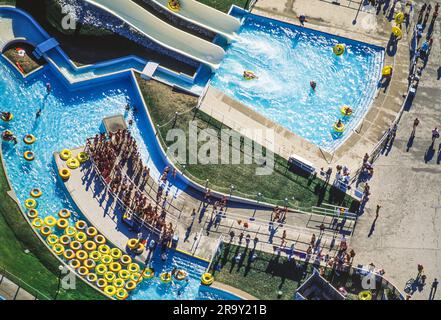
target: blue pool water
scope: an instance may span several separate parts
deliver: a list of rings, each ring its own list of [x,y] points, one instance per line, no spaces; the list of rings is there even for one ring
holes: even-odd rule
[[[208,265],[207,262],[197,259],[176,251],[171,252],[166,263],[162,263],[159,251],[157,251],[153,261],[152,267],[154,268],[156,276],[150,280],[146,280],[131,294],[130,299],[145,300],[175,299],[186,300],[239,300],[239,298],[229,293],[212,288],[205,287],[200,285],[200,280]],[[188,284],[184,281],[179,281],[173,280],[172,283],[165,284],[160,282],[159,275],[163,272],[170,272],[175,267],[189,271]]]
[[[66,148],[73,148],[84,145],[86,138],[93,136],[100,131],[101,122],[104,117],[124,113],[127,119],[134,119],[135,123],[131,130],[141,151],[143,159],[152,169],[152,174],[158,176],[165,165],[158,151],[155,140],[144,110],[140,105],[139,97],[135,92],[130,81],[124,80],[117,80],[82,90],[70,91],[50,68],[46,68],[30,80],[24,81],[1,56],[0,61],[0,109],[14,113],[14,119],[11,123],[0,122],[0,131],[11,130],[20,140],[16,146],[2,141],[2,150],[9,179],[18,198],[21,203],[28,198],[30,190],[35,187],[41,188],[44,195],[38,199],[39,216],[55,215],[62,208],[75,209],[64,193],[63,188],[58,181],[53,159],[53,152]],[[201,298],[220,299],[224,298],[221,293],[206,296],[199,293],[200,277],[207,265],[186,255],[177,253],[163,265],[159,258],[154,266],[157,271],[170,269],[173,264],[190,271],[191,280],[188,286],[180,289],[175,286],[165,287],[156,280],[143,283],[132,297],[134,299],[197,299]],[[37,137],[37,142],[31,146],[27,146],[21,140],[29,132]],[[27,150],[34,150],[37,159],[32,162],[25,161],[21,155]],[[124,108],[127,103],[138,105],[138,114],[126,114]],[[185,189],[185,183],[176,180],[175,186],[177,190]],[[50,95],[46,95],[46,85],[51,82],[52,90]],[[43,111],[41,117],[36,121],[35,114],[40,107]],[[178,296],[178,290],[183,294]]]
[[[226,55],[219,69],[212,78],[211,82],[213,86],[302,137],[327,150],[334,149],[366,113],[374,96],[382,65],[384,50],[378,47],[323,33],[246,13],[237,38],[227,49]],[[353,116],[344,120],[347,128],[344,134],[338,136],[333,133],[332,126],[341,116],[340,107],[348,104],[354,111]],[[333,54],[332,49],[336,43],[345,43],[347,52],[342,56],[338,57]],[[243,70],[253,70],[259,79],[247,81],[242,78]],[[316,93],[310,87],[310,80],[317,81]]]

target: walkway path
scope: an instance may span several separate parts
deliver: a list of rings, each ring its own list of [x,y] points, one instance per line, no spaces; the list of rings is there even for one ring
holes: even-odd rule
[[[169,210],[167,216],[167,223],[172,222],[175,227],[175,233],[179,238],[177,248],[208,260],[211,259],[221,235],[229,239],[232,231],[237,241],[241,233],[245,236],[249,235],[251,240],[257,237],[259,241],[258,249],[273,253],[275,247],[280,246],[283,231],[286,230],[286,247],[290,248],[293,244],[298,254],[304,257],[304,253],[308,248],[313,232],[318,237],[317,247],[321,249],[323,255],[329,254],[332,258],[343,233],[349,241],[354,225],[354,220],[337,218],[312,214],[304,214],[289,212],[285,223],[269,223],[271,211],[262,210],[258,208],[246,207],[233,203],[229,204],[226,213],[219,217],[213,211],[213,205],[207,205],[197,196],[182,191],[172,204],[179,208],[184,203],[182,213],[175,210]],[[81,169],[73,170],[71,178],[65,183],[66,189],[80,210],[92,224],[112,242],[117,246],[124,249],[129,238],[136,237],[136,232],[129,229],[127,225],[123,223],[121,218],[124,212],[121,206],[117,206],[114,198],[106,189],[99,177],[90,165],[84,165]],[[64,168],[65,164],[55,153],[55,160],[58,168]],[[318,229],[321,223],[325,224],[325,229],[321,235]],[[192,218],[191,212],[194,207],[198,213]],[[146,252],[140,257],[144,262],[147,257]],[[74,156],[83,149],[72,150]],[[145,232],[143,237],[152,237],[151,233]],[[157,188],[155,184],[152,188],[148,187],[150,193]],[[247,221],[248,227],[244,226]],[[254,216],[254,220],[249,219]],[[151,196],[155,198],[156,194]]]
[[[438,17],[434,33],[434,43],[427,67],[423,72],[417,93],[410,110],[404,113],[399,125],[396,137],[391,150],[375,163],[375,174],[371,184],[372,195],[363,215],[359,220],[352,242],[357,254],[355,261],[359,263],[373,263],[384,268],[389,279],[402,291],[407,282],[417,276],[417,264],[423,264],[427,280],[424,289],[413,294],[412,299],[428,299],[433,278],[441,279],[441,245],[440,241],[441,227],[441,198],[439,190],[441,179],[441,151],[440,138],[436,142],[434,151],[428,150],[431,143],[431,130],[435,127],[441,128],[441,42],[441,33],[440,18]],[[417,116],[420,121],[414,141],[409,140],[413,122]],[[379,218],[375,221],[376,204],[382,205],[379,214]],[[441,299],[441,294],[436,294],[435,299]]]

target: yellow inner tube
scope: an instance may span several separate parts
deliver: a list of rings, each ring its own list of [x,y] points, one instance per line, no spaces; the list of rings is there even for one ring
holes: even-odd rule
[[[105,279],[99,278],[101,279],[98,279],[96,283],[97,287],[101,289],[107,286],[107,281]]]
[[[85,243],[87,240],[87,236],[84,232],[80,231],[75,234],[75,238],[78,242],[83,243]]]
[[[109,264],[109,270],[113,272],[118,272],[122,269],[121,265],[117,262],[113,262]]]
[[[125,281],[123,279],[119,278],[115,278],[113,281],[113,285],[117,288],[124,288],[125,284]]]
[[[89,160],[89,158],[88,154],[84,152],[80,152],[77,156],[78,162],[79,160],[80,164],[82,164]]]
[[[121,263],[125,265],[127,265],[131,263],[132,263],[132,258],[130,256],[126,255],[122,255],[120,259]]]
[[[103,255],[109,255],[110,253],[110,247],[107,245],[103,244],[98,246],[98,251]]]
[[[64,230],[66,231],[64,231],[67,236],[74,236],[76,234],[76,230],[73,226],[69,226]]]
[[[60,153],[60,158],[65,161],[69,159],[70,157],[71,159],[72,153],[71,151],[67,149],[63,149]]]
[[[210,285],[214,282],[214,278],[212,274],[208,273],[204,273],[201,278],[201,283],[204,285]]]
[[[66,229],[69,225],[68,221],[67,220],[67,219],[60,218],[56,223],[57,227],[60,229]]]
[[[398,12],[395,17],[395,22],[398,24],[400,24],[404,22],[405,16],[403,12]]]
[[[90,251],[95,251],[97,247],[96,243],[93,243],[95,242],[89,240],[84,243],[84,246],[85,250]]]
[[[393,67],[391,66],[385,66],[382,70],[382,76],[390,76],[392,75]]]
[[[37,201],[35,199],[31,198],[27,199],[26,199],[24,203],[25,207],[29,209],[35,209],[38,205]]]
[[[109,265],[113,260],[111,256],[107,254],[103,254],[105,255],[102,255],[100,260],[102,264],[107,265]]]
[[[28,145],[31,145],[36,142],[36,137],[34,135],[30,134],[26,135],[23,139],[24,143]]]
[[[165,273],[161,273],[160,278],[161,282],[165,283],[169,283],[172,279],[171,274],[170,272],[163,272]]]
[[[336,44],[333,48],[333,53],[338,56],[340,56],[345,52],[345,48],[346,48],[344,44]]]
[[[338,124],[336,122],[333,127],[334,131],[339,132],[337,133],[341,133],[345,131],[345,125],[342,123],[340,127],[336,125]]]
[[[69,261],[69,266],[70,266],[75,269],[79,268],[81,265],[80,261],[76,259],[73,259]]]
[[[80,250],[82,248],[82,244],[79,242],[75,240],[76,241],[72,241],[70,244],[70,248],[75,251]]]
[[[369,291],[363,291],[358,294],[358,299],[361,300],[372,300],[372,293]]]
[[[85,276],[89,273],[89,269],[84,266],[80,266],[82,267],[79,267],[77,271],[80,276]]]
[[[30,219],[34,219],[38,217],[38,211],[35,209],[29,209],[27,213],[27,215]]]
[[[64,251],[63,255],[67,260],[71,260],[71,259],[75,258],[75,254],[73,250],[69,249],[68,249]]]
[[[118,277],[124,280],[128,280],[129,279],[131,274],[130,273],[130,272],[125,269],[123,269],[118,272]]]
[[[14,118],[13,114],[11,113],[9,117],[7,118],[6,116],[2,115],[1,114],[1,119],[6,122],[12,121]]]
[[[395,37],[400,38],[402,37],[402,31],[399,27],[395,26],[393,27],[392,28],[392,32]]]
[[[127,282],[125,286],[125,289],[129,291],[131,291],[135,289],[137,285],[138,284],[134,281],[131,280]]]
[[[56,244],[52,247],[52,249],[55,253],[56,255],[60,255],[64,253],[65,249],[64,246],[58,243]]]
[[[52,246],[56,244],[57,244],[59,239],[57,235],[53,234],[50,234],[47,238],[46,240],[48,244]]]
[[[39,228],[43,226],[44,222],[43,219],[39,218],[35,218],[34,220],[33,218],[32,224],[35,228]]]
[[[23,155],[24,159],[28,161],[33,161],[35,158],[35,154],[31,151],[25,151]]]
[[[58,212],[58,216],[61,218],[66,219],[70,218],[71,214],[71,212],[67,209],[62,209]]]
[[[167,5],[167,6],[171,11],[175,12],[179,12],[180,11],[180,7],[179,3],[178,5],[172,5],[172,3],[170,0]]]
[[[112,248],[110,251],[110,255],[111,255],[113,259],[117,260],[121,258],[122,254],[121,250],[117,248]]]
[[[143,271],[142,276],[145,279],[150,279],[154,277],[154,270],[150,268],[147,268]]]
[[[93,283],[97,281],[98,277],[95,273],[89,273],[86,278],[88,282],[89,282]]]
[[[105,272],[104,276],[105,280],[109,282],[113,282],[113,281],[116,277],[115,273],[111,271],[106,271],[108,272]]]
[[[97,251],[92,251],[89,255],[90,258],[96,262],[100,260],[101,256],[101,254]]]
[[[90,259],[86,259],[83,263],[84,266],[89,269],[92,269],[96,267],[96,265],[95,261],[89,258]]]
[[[123,300],[127,299],[128,295],[128,293],[126,289],[122,288],[118,288],[116,292],[116,298],[119,300]]]
[[[71,173],[69,169],[65,168],[59,170],[59,176],[65,181],[69,179],[71,175]]]
[[[83,261],[87,259],[88,257],[88,253],[86,251],[82,250],[78,250],[76,253],[76,258],[81,261]]]
[[[57,224],[57,220],[52,216],[48,216],[44,218],[44,222],[47,226],[52,227],[56,225]]]
[[[254,72],[247,70],[246,71],[246,72],[252,74],[253,76],[244,75],[243,78],[246,80],[252,80],[256,78]]]
[[[98,233],[97,229],[94,227],[90,227],[86,229],[86,232],[87,236],[92,238],[96,236]]]
[[[108,271],[107,266],[106,266],[102,264],[98,265],[95,269],[96,273],[99,275],[103,275]]]
[[[71,238],[67,235],[63,235],[59,238],[59,242],[64,245],[69,245],[71,241]]]
[[[75,223],[75,227],[76,229],[81,231],[87,228],[87,224],[86,222],[82,220],[79,220]]]
[[[99,235],[95,236],[94,240],[97,244],[102,245],[100,244],[105,244],[106,240],[104,236],[102,235]]]
[[[31,190],[30,193],[31,197],[36,198],[38,198],[42,196],[42,191],[40,189],[36,188],[35,188]]]
[[[130,263],[127,268],[127,270],[133,274],[134,273],[139,273],[140,269],[140,266],[136,263]]]
[[[48,226],[44,226],[40,229],[40,233],[44,236],[46,237],[50,235],[52,232],[51,228]]]
[[[129,241],[127,243],[128,248],[133,250],[134,249],[136,248],[139,242],[137,239],[129,239]]]
[[[180,270],[182,271],[175,274],[175,278],[179,281],[185,280],[187,278],[188,274],[184,271]]]
[[[114,286],[106,286],[103,291],[105,291],[103,292],[109,296],[113,296],[115,295],[117,290],[116,289]]]
[[[137,273],[132,273],[130,277],[130,280],[134,281],[138,283],[142,278],[141,274]]]
[[[342,106],[340,110],[342,115],[345,116],[351,116],[353,112],[351,108],[347,106]],[[350,109],[348,113],[347,110],[349,109]]]
[[[68,168],[73,170],[79,168],[80,164],[79,160],[75,158],[69,158],[66,162],[66,164]]]

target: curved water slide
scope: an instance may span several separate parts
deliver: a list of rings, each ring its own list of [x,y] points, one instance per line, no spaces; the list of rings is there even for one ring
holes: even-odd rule
[[[194,0],[179,0],[180,5],[180,9],[177,11],[170,10],[168,7],[168,0],[150,0],[153,2],[163,7],[173,14],[187,21],[218,34],[226,38],[230,43],[234,38],[235,32],[240,28],[241,24],[239,20],[231,16],[206,5]]]
[[[85,0],[87,3],[97,7],[117,17],[153,41],[160,45],[208,66],[213,70],[218,68],[226,52],[219,46],[176,28],[163,21],[130,0]]]

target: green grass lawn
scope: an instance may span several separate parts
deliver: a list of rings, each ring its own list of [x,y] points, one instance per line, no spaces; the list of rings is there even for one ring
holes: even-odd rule
[[[274,172],[270,175],[260,176],[255,174],[258,164],[247,165],[243,164],[236,165],[230,164],[212,164],[208,165],[196,164],[188,164],[185,168],[185,174],[203,186],[208,178],[211,189],[229,193],[232,183],[236,188],[232,194],[254,199],[259,191],[263,196],[262,201],[284,206],[286,197],[290,206],[296,206],[304,208],[319,205],[323,202],[342,205],[349,207],[358,205],[352,198],[328,186],[323,186],[324,182],[317,178],[305,176],[302,172],[292,172],[287,169],[286,160],[276,155]],[[204,113],[199,111],[195,114],[191,109],[196,105],[198,98],[181,93],[175,92],[169,87],[154,81],[147,82],[138,77],[138,82],[154,123],[161,125],[169,123],[159,128],[162,137],[166,137],[167,131],[173,127],[181,129],[188,135],[188,123],[194,119],[198,121],[198,129],[212,128],[217,131],[222,125]],[[174,124],[175,112],[181,113]],[[162,141],[164,146],[174,143]],[[241,149],[241,157],[244,157],[243,149]],[[178,164],[181,170],[184,168]]]
[[[20,211],[18,205],[5,193],[9,190],[3,166],[0,159],[0,271],[4,268],[10,273],[16,276],[51,299],[55,296],[58,285],[58,270],[59,262],[46,247],[42,243],[25,220]],[[78,278],[76,280],[76,289],[66,291],[62,290],[56,299],[76,300],[107,299],[105,297]],[[38,294],[24,285],[22,286],[33,294]],[[26,248],[31,252],[25,253]]]
[[[232,5],[236,5],[243,8],[250,2],[252,2],[249,0],[196,0],[198,1],[205,4],[215,8],[216,9],[224,12],[227,13]]]

